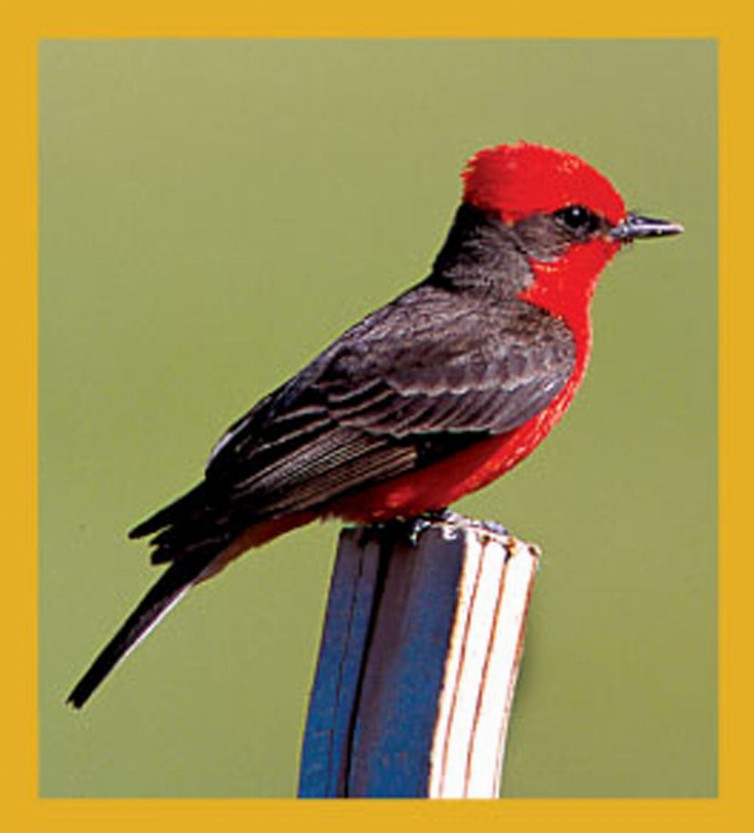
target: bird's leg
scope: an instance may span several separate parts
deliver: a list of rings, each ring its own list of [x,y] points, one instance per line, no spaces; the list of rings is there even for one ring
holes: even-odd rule
[[[450,524],[458,526],[462,525],[468,520],[462,515],[446,507],[435,510],[429,510],[419,515],[403,521],[407,528],[407,537],[412,546],[417,546],[419,538],[424,531],[435,524]]]
[[[400,539],[409,543],[412,548],[416,548],[423,533],[435,524],[449,523],[460,524],[464,522],[464,516],[445,507],[437,510],[428,510],[418,515],[411,517],[394,519],[382,525],[385,530],[396,539]]]
[[[412,517],[405,518],[399,517],[385,521],[375,522],[363,527],[361,541],[362,545],[371,540],[380,541],[387,537],[393,540],[401,540],[409,543],[412,547],[416,547],[423,532],[435,523],[461,520],[462,516],[445,508],[438,510],[431,510]]]
[[[429,510],[414,518],[403,521],[410,526],[409,540],[415,545],[422,532],[433,524],[438,523],[444,523],[459,526],[474,526],[496,535],[505,536],[509,535],[509,530],[503,525],[496,521],[471,519],[446,507],[438,510]]]
[[[374,523],[364,528],[363,542],[373,539],[379,541],[386,535],[396,540],[403,540],[410,544],[413,548],[417,547],[422,534],[434,524],[448,524],[458,526],[474,526],[495,535],[506,536],[510,533],[505,526],[496,521],[471,519],[446,507],[437,510],[429,510],[415,516],[407,518],[397,518],[386,521]]]
[[[446,506],[441,509],[430,509],[411,518],[401,518],[391,522],[395,527],[396,533],[414,547],[419,546],[419,540],[424,532],[435,524],[449,523],[454,524],[462,524],[466,519]]]

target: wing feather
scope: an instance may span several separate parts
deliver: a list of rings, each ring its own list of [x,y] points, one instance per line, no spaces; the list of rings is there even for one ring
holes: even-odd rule
[[[229,534],[253,523],[289,512],[315,509],[331,500],[438,460],[464,443],[513,430],[544,408],[563,387],[574,367],[574,341],[565,323],[522,301],[500,303],[464,298],[428,285],[421,285],[357,324],[293,379],[269,395],[232,426],[213,451],[205,473],[205,507],[203,513],[192,500],[190,515],[173,517],[168,508],[155,516],[167,524],[156,540],[158,561],[189,546],[193,537]],[[149,520],[136,529],[155,531]]]

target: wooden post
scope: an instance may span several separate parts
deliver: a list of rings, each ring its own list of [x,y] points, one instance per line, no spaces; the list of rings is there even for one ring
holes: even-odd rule
[[[528,602],[538,562],[538,549],[508,535],[493,532],[480,523],[457,515],[450,521],[433,522],[414,543],[390,526],[376,530],[367,526],[342,530],[332,581],[314,684],[311,694],[300,769],[299,797],[498,797],[507,727],[520,658]]]

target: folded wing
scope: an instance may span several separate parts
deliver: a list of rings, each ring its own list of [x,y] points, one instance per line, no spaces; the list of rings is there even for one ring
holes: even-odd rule
[[[574,368],[574,341],[565,324],[540,309],[520,301],[495,302],[463,297],[423,284],[352,328],[298,375],[263,400],[231,428],[215,447],[205,472],[205,480],[191,492],[137,527],[134,536],[157,532],[153,561],[164,562],[204,546],[215,547],[254,523],[296,511],[316,510],[332,500],[435,462],[467,444],[512,430],[536,415],[559,393]]]

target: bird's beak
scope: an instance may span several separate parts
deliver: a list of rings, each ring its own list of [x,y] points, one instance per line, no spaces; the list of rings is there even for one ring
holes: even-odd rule
[[[610,235],[615,241],[626,242],[637,239],[665,236],[678,234],[684,231],[683,226],[669,221],[641,216],[629,212],[624,220],[612,228]]]

